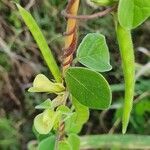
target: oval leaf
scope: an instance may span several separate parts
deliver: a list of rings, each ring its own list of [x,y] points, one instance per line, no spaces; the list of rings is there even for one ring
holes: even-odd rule
[[[135,28],[139,25],[143,23],[150,15],[150,0],[120,0],[119,2],[118,15],[119,21],[122,27],[129,29]]]
[[[100,74],[85,68],[78,67],[74,68],[72,68],[74,67],[70,68],[66,71],[65,76],[66,83],[69,91],[80,103],[90,108],[97,109],[105,109],[109,107],[110,105],[112,96],[111,95],[111,91],[108,83],[102,75]]]
[[[72,150],[79,150],[80,148],[80,139],[78,135],[74,134],[70,134],[68,138],[68,142],[69,142],[72,148]]]
[[[82,128],[83,124],[84,123],[80,123],[78,119],[79,119],[78,116],[78,115],[75,111],[71,116],[70,118],[65,121],[65,131],[67,134],[74,133],[76,134],[80,132]]]
[[[109,53],[105,38],[102,34],[96,33],[91,33],[86,36],[85,37],[79,46],[77,52],[77,58],[80,63],[88,67],[88,68],[92,69],[96,71],[103,72],[111,70],[112,68],[109,62],[110,59],[109,54]]]
[[[83,124],[87,122],[89,118],[89,108],[83,105],[73,97],[72,98],[72,102],[75,108],[77,115],[77,119],[76,117],[77,122],[80,122],[80,124]]]
[[[65,140],[66,141],[60,141],[58,144],[58,150],[72,150],[71,146],[69,142]]]
[[[56,138],[55,136],[51,136],[41,141],[38,146],[38,150],[54,150],[55,146],[55,142]]]

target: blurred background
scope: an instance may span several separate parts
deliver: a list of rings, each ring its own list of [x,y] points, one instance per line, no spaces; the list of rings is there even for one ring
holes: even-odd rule
[[[31,35],[21,18],[14,4],[9,0],[0,0],[0,150],[20,150],[27,149],[28,143],[35,139],[35,137],[32,131],[32,125],[35,115],[39,113],[35,108],[35,106],[47,98],[50,95],[42,94],[36,94],[28,93],[27,90],[31,85],[36,74],[43,73],[51,78],[51,76]],[[111,64],[114,68],[110,71],[103,74],[107,79],[111,85],[113,93],[113,102],[109,110],[101,111],[91,111],[90,119],[83,129],[81,135],[101,134],[108,133],[121,133],[121,125],[120,121],[122,110],[124,87],[123,75],[121,65],[121,60],[115,34],[113,21],[111,15],[105,17],[86,21],[82,20],[78,21],[79,29],[79,43],[87,33],[98,32],[104,34],[106,37],[110,52],[111,58]],[[128,130],[128,133],[133,134],[150,135],[150,60],[150,18],[145,23],[132,32],[135,50],[136,68],[136,85],[134,105]],[[57,59],[60,67],[62,56],[63,38],[62,34],[65,30],[66,24],[66,19],[61,15],[61,11],[65,8],[68,0],[15,0],[25,8],[31,12],[41,29],[46,38],[49,45],[53,51],[54,55]],[[89,0],[81,0],[79,14],[91,14],[98,11],[103,8],[98,8],[90,3]]]

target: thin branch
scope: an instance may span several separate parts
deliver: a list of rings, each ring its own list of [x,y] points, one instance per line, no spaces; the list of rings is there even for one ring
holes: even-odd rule
[[[65,9],[63,12],[62,10],[62,15],[66,17],[66,18],[75,19],[86,19],[84,20],[95,19],[96,18],[105,16],[110,13],[114,10],[115,10],[116,6],[112,6],[114,7],[110,7],[106,9],[103,11],[96,13],[95,13],[91,15],[81,15],[75,16],[66,12]]]
[[[76,20],[72,20],[72,19],[68,17],[67,25],[66,30],[67,31],[63,34],[65,37],[65,44],[63,49],[64,53],[63,58],[63,65],[62,70],[63,68],[63,74],[67,68],[71,65],[73,58],[73,54],[76,49],[77,41],[77,22]],[[78,11],[79,5],[80,0],[69,0],[68,3],[68,4],[65,10],[66,13],[71,15],[76,16]]]
[[[29,2],[25,7],[26,10],[28,10],[35,4],[35,0],[30,0]]]
[[[7,54],[12,60],[15,59],[22,61],[25,63],[30,65],[34,70],[35,71],[37,72],[38,71],[36,65],[27,59],[19,55],[18,55],[11,51],[11,50],[7,45],[5,41],[0,37],[0,49],[1,47],[0,51],[1,51]]]

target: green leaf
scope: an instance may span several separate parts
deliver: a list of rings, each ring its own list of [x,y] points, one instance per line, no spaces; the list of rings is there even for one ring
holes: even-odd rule
[[[41,134],[47,134],[51,131],[53,127],[56,123],[57,119],[58,120],[57,118],[59,118],[60,114],[59,112],[55,112],[51,110],[47,109],[44,111],[44,112],[36,116],[34,120],[34,126],[37,131]]]
[[[59,106],[56,110],[56,111],[60,111],[62,113],[70,113],[72,111],[69,109],[70,108],[64,105]]]
[[[87,149],[106,149],[104,148],[110,149],[114,148],[115,149],[137,149],[139,150],[150,149],[150,136],[134,135],[90,135],[92,136],[87,136],[81,137],[81,145],[80,149],[86,150]]]
[[[142,116],[143,116],[145,112],[149,112],[150,114],[150,102],[148,98],[143,98],[145,99],[141,99],[140,102],[138,102],[135,106],[135,110],[137,115]]]
[[[62,105],[60,106],[55,110],[60,112],[62,116],[61,116],[63,120],[64,121],[70,118],[73,114],[69,107],[65,106],[66,105]]]
[[[27,91],[32,92],[45,92],[52,93],[56,93],[56,94],[64,91],[65,90],[64,86],[60,83],[54,83],[48,79],[45,75],[41,74],[38,74],[35,78],[33,82],[33,87],[29,88],[29,90]]]
[[[83,124],[87,122],[89,118],[89,108],[79,103],[79,101],[77,101],[73,96],[72,98],[72,102],[75,107],[75,108],[77,115],[77,119],[76,117],[77,122],[80,122],[78,123]]]
[[[50,132],[47,134],[41,134],[36,130],[34,124],[32,127],[32,131],[34,134],[37,140],[40,142],[46,138],[52,136],[53,134],[54,133]]]
[[[46,61],[47,64],[49,68],[57,82],[62,82],[61,72],[60,71],[53,56],[51,51],[41,31],[36,22],[29,12],[27,11],[18,4],[16,4],[23,19],[25,23],[29,29],[33,36],[40,49],[45,61]]]
[[[72,95],[74,97],[82,104],[90,108],[97,109],[107,109],[110,105],[112,97],[110,88],[108,83],[102,75],[100,74],[85,68],[77,67],[71,67],[73,68],[69,68],[65,73],[65,78],[67,86],[69,91]]]
[[[36,106],[35,108],[38,109],[50,109],[52,105],[52,101],[49,99],[46,100],[42,103]]]
[[[81,123],[77,120],[78,116],[78,115],[75,111],[70,117],[70,118],[65,121],[65,132],[68,134],[75,133],[76,134],[80,132],[82,128],[83,124],[84,123]]]
[[[37,109],[54,109],[59,106],[63,104],[63,94],[61,94],[59,95],[51,101],[50,99],[45,100],[44,102],[40,104],[35,107]]]
[[[70,144],[72,148],[72,150],[80,150],[80,139],[78,135],[74,134],[69,134],[69,136],[67,140]]]
[[[76,133],[76,134],[80,132],[84,124],[85,123],[86,123],[89,118],[89,108],[81,104],[73,97],[71,97],[73,104],[75,107],[75,112],[68,118],[69,119],[65,121],[65,127],[66,133],[70,134],[71,133]]]
[[[118,16],[119,20],[120,23],[122,27],[129,29],[135,28],[144,22],[150,15],[150,0],[119,0]]]
[[[55,146],[55,142],[56,138],[55,136],[51,136],[43,140],[39,143],[38,150],[54,150]]]
[[[72,150],[71,146],[69,142],[65,140],[66,141],[60,141],[58,144],[58,150]]]
[[[91,69],[95,70],[96,71],[103,72],[111,70],[112,68],[109,62],[110,60],[109,52],[108,49],[105,38],[102,34],[96,33],[91,33],[87,35],[86,35],[82,42],[80,44],[77,50],[77,60],[82,64],[86,66]]]
[[[41,134],[48,134],[51,130],[54,124],[54,123],[53,119],[52,119],[54,115],[54,111],[50,110],[46,110],[45,112],[40,114],[35,117],[34,122],[34,126],[37,131]]]

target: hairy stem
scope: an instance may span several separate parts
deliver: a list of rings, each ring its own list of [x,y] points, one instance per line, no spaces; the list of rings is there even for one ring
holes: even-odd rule
[[[125,96],[123,112],[122,123],[122,133],[124,134],[126,132],[130,117],[130,114],[132,109],[134,93],[135,79],[135,68],[134,53],[132,39],[131,35],[131,31],[123,28],[124,27],[121,27],[119,23],[116,26],[116,30],[118,42],[119,44],[122,61],[122,65],[124,74],[125,86]]]

